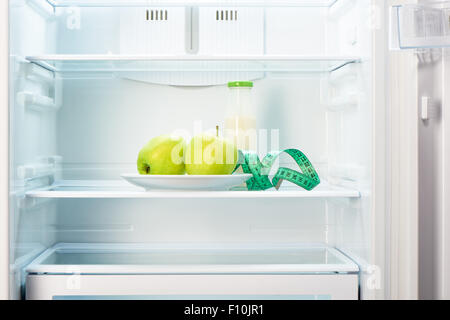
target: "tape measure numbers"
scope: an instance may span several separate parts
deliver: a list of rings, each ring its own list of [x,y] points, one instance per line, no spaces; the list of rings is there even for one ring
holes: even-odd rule
[[[248,190],[252,191],[261,190],[266,190],[274,187],[278,190],[285,179],[309,191],[314,189],[318,185],[320,184],[320,179],[315,169],[307,157],[300,151],[296,149],[289,149],[282,151],[270,152],[261,161],[256,153],[247,151],[239,151],[239,160],[237,165],[233,172],[242,166],[244,173],[251,174],[254,176],[246,182]],[[284,153],[285,153],[292,157],[299,167],[301,172],[296,171],[285,167],[280,167],[270,182],[269,175],[270,171],[277,158]]]

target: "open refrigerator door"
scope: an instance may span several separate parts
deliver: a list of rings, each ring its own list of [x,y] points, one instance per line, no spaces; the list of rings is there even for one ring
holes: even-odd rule
[[[404,263],[397,266],[397,270],[413,265],[416,270],[399,282],[398,289],[394,295],[407,296],[408,284],[415,283],[416,298],[425,299],[449,299],[450,282],[446,271],[449,267],[450,255],[447,244],[449,235],[449,198],[448,187],[449,157],[448,150],[449,103],[447,90],[449,81],[448,56],[450,21],[450,3],[446,1],[394,1],[390,13],[390,40],[393,82],[397,97],[393,102],[400,106],[398,116],[407,119],[403,123],[416,133],[412,140],[408,139],[408,146],[403,151],[418,160],[404,172],[403,181],[413,176],[414,189],[408,188],[411,194],[416,194],[417,201],[408,207],[397,206],[392,212],[405,212],[396,218],[395,224],[404,224],[393,238],[405,249],[401,250]],[[403,140],[396,146],[405,145]]]

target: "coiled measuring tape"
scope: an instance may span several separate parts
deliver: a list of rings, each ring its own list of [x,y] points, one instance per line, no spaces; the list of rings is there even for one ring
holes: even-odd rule
[[[233,172],[237,170],[242,166],[244,173],[253,175],[253,177],[246,182],[249,191],[266,190],[274,187],[278,190],[285,179],[309,191],[314,189],[320,182],[319,176],[308,158],[300,151],[296,149],[288,149],[283,151],[276,151],[268,153],[261,162],[256,153],[252,152],[239,150],[239,160],[237,165]],[[285,153],[292,157],[300,168],[301,172],[296,171],[285,167],[280,167],[270,182],[269,175],[270,171],[277,158],[284,153]]]

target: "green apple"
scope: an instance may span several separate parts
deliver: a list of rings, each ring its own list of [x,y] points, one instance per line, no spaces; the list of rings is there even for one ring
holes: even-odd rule
[[[186,172],[190,175],[229,175],[233,172],[238,160],[238,150],[235,144],[225,139],[209,134],[202,134],[192,138],[186,149],[185,156],[185,160]]]
[[[181,175],[185,174],[184,156],[184,152],[186,145],[184,140],[182,137],[170,135],[161,135],[163,136],[156,137],[151,140],[143,147],[139,153],[137,163],[138,172],[143,175]]]

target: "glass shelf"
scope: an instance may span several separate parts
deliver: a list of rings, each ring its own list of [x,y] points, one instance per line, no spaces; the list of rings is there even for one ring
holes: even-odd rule
[[[242,1],[236,0],[47,0],[48,3],[54,7],[173,7],[196,6],[203,7],[207,6],[212,7],[285,7],[332,7],[338,0],[240,0]]]
[[[397,50],[402,49],[440,48],[450,47],[450,1],[436,2],[423,5],[418,5],[410,4],[391,7],[391,49]]]
[[[312,191],[307,191],[295,186],[282,186],[279,191],[274,190],[262,191],[248,191],[242,188],[232,191],[146,191],[140,188],[132,186],[124,181],[59,181],[49,188],[35,190],[26,192],[26,196],[30,198],[53,198],[104,199],[110,198],[117,199],[198,199],[206,198],[219,199],[234,199],[238,198],[245,199],[268,198],[360,198],[360,192],[356,190],[333,186],[329,185],[327,182],[323,182]]]
[[[156,245],[136,244],[76,244],[60,243],[47,250],[30,264],[25,271],[29,273],[65,274],[77,269],[81,274],[197,274],[272,273],[276,274],[291,273],[356,273],[360,270],[356,264],[337,250],[333,248],[318,244],[262,244],[254,245],[238,244],[234,245],[226,244],[201,245],[195,244],[160,244]]]
[[[26,57],[26,59],[48,70],[59,73],[88,73],[123,72],[127,73],[134,72],[142,73],[153,72],[228,72],[232,71],[241,72],[299,72],[316,73],[331,72],[341,68],[347,64],[359,62],[361,58],[352,56],[291,56],[283,55],[225,56],[150,56],[128,55],[44,55]]]

